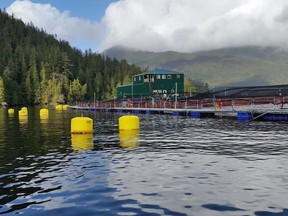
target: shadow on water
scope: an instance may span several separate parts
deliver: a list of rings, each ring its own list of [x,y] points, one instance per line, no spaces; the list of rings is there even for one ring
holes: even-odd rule
[[[206,205],[202,205],[202,207],[212,210],[221,212],[226,211],[243,211],[243,209],[241,209],[229,206],[224,205],[212,204],[204,204]]]
[[[275,212],[263,211],[259,211],[255,212],[255,215],[258,216],[287,216],[288,214],[288,209],[283,209],[283,211],[281,212]]]

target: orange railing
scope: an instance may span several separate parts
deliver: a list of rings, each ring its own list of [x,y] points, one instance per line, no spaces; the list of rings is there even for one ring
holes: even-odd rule
[[[197,100],[190,99],[181,99],[176,102],[172,100],[144,100],[134,99],[120,100],[100,101],[93,103],[81,102],[77,102],[76,106],[84,107],[97,108],[157,108],[164,108],[171,109],[175,108],[180,109],[199,109],[215,107],[216,99],[210,98],[201,99]],[[228,107],[247,106],[264,105],[268,104],[273,105],[282,105],[282,109],[285,103],[288,102],[288,97],[256,97],[254,98],[226,98],[220,99],[222,103],[222,108]]]

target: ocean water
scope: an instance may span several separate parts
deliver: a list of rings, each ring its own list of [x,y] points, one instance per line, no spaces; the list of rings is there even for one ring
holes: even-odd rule
[[[0,108],[0,214],[9,215],[137,215],[201,215],[209,216],[252,215],[262,216],[273,215],[288,215],[288,126],[287,122],[240,122],[232,119],[216,118],[194,119],[189,117],[166,115],[138,115],[140,120],[140,133],[121,135],[118,130],[118,118],[128,114],[103,112],[59,111],[49,108],[49,119],[41,120],[39,116],[39,107],[28,107],[28,119],[19,119],[18,115],[8,116],[6,108]],[[80,115],[91,117],[94,122],[94,132],[92,136],[86,135],[70,136],[70,123],[72,118]]]

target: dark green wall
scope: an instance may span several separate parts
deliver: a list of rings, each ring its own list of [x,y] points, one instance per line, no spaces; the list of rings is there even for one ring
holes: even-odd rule
[[[126,98],[131,98],[133,93],[133,98],[138,98],[157,94],[165,97],[170,96],[175,93],[176,89],[175,87],[177,82],[177,92],[181,97],[184,92],[184,75],[179,73],[180,74],[151,74],[147,73],[133,76],[133,84],[130,85],[120,86],[117,89],[117,98],[119,99],[124,98],[124,93],[126,96]]]

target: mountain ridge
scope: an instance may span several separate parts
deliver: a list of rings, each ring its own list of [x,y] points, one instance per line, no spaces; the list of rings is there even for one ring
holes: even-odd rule
[[[253,46],[228,48],[206,51],[202,51],[191,53],[182,53],[173,51],[161,52],[153,52],[138,50],[132,50],[128,48],[120,46],[116,46],[106,50],[102,54],[119,60],[126,59],[129,63],[134,64],[143,68],[148,67],[152,68],[159,67],[183,72],[193,80],[197,80],[203,82],[207,82],[211,86],[238,86],[243,85],[247,86],[258,85],[269,85],[288,84],[288,53],[287,49],[279,47],[263,47]]]

